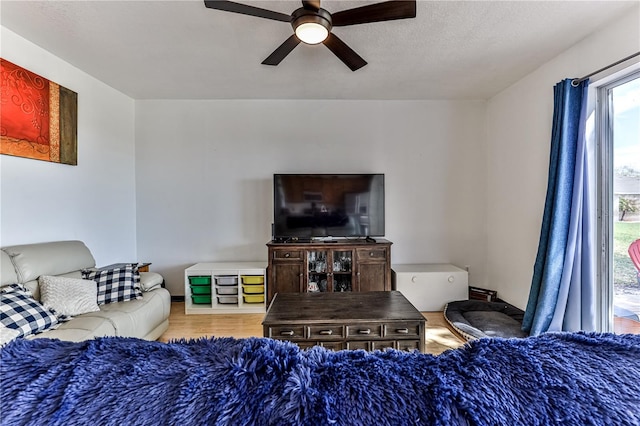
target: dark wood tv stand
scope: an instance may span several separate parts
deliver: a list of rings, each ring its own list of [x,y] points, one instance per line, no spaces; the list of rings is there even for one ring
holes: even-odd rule
[[[271,241],[267,243],[269,254],[267,277],[267,303],[270,303],[276,293],[335,292],[344,292],[391,291],[391,269],[390,254],[392,242],[378,237],[374,243],[364,239],[344,239],[334,240],[330,243],[322,240],[313,240],[309,242],[281,242]]]

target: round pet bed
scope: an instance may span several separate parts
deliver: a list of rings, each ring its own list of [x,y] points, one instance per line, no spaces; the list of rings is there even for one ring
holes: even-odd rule
[[[444,316],[451,326],[467,340],[476,339],[485,337],[520,338],[527,337],[529,334],[521,329],[524,312],[510,304],[503,302],[488,302],[476,300],[462,300],[448,303],[445,307]]]

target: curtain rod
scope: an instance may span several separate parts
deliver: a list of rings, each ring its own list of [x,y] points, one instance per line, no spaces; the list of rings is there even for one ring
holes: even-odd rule
[[[628,60],[640,55],[640,51],[635,53],[622,59],[618,61],[608,65],[583,77],[578,79],[573,79],[571,83],[573,87],[577,87],[582,81],[586,80],[590,77],[604,71],[617,65]]]

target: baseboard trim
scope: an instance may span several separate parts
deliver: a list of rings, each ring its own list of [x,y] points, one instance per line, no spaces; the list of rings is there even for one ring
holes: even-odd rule
[[[185,300],[185,296],[173,296],[172,294],[171,299],[171,301],[174,302],[184,302]]]

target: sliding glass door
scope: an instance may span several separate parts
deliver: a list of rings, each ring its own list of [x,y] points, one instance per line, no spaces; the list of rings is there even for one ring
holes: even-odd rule
[[[640,333],[640,282],[638,266],[634,265],[633,255],[629,251],[631,244],[640,238],[640,72],[636,72],[598,88],[597,99],[597,122],[596,129],[599,146],[599,161],[600,165],[598,202],[599,244],[601,257],[599,266],[602,301],[602,330],[620,333]]]

